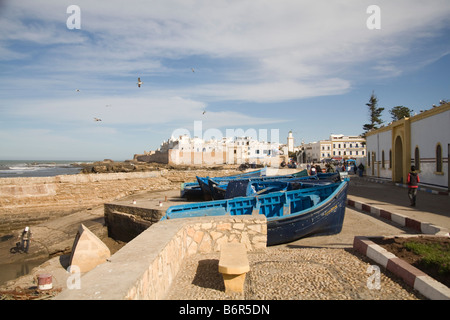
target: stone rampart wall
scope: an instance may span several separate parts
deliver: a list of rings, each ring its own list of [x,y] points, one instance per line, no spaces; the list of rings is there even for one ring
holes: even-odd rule
[[[250,215],[248,216],[221,216],[166,220],[156,223],[143,232],[111,257],[108,262],[103,263],[87,273],[80,278],[80,289],[66,289],[54,299],[59,300],[79,300],[164,299],[167,294],[172,283],[180,269],[185,258],[191,255],[214,252],[218,252],[223,243],[232,242],[244,243],[248,251],[265,250],[267,240],[267,227],[265,215]]]
[[[215,176],[236,174],[235,170],[160,170],[160,171],[116,173],[82,174],[48,177],[14,178],[0,178],[0,234],[2,234],[31,225],[45,221],[51,218],[55,218],[83,209],[113,201],[130,195],[144,192],[168,190],[179,188],[182,182],[195,181],[195,175],[205,175]]]

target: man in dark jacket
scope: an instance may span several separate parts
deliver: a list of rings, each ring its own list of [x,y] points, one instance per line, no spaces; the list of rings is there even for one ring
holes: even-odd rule
[[[27,226],[22,232],[20,236],[19,236],[21,240],[21,249],[26,253],[28,253],[30,242],[32,238],[32,235],[29,227]]]
[[[418,184],[420,181],[419,176],[415,171],[415,166],[411,166],[411,170],[408,174],[407,180],[408,190],[408,196],[410,200],[411,204],[409,205],[414,206],[416,205],[416,198],[418,186]]]

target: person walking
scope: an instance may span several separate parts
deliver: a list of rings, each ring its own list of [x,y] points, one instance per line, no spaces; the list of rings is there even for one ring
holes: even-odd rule
[[[359,176],[362,177],[363,177],[364,167],[364,166],[361,162],[359,166],[358,165],[359,172]]]
[[[408,174],[407,180],[408,190],[408,196],[410,200],[410,206],[415,206],[416,204],[416,197],[418,188],[418,184],[420,181],[419,176],[415,171],[415,166],[411,166],[411,170]]]
[[[20,236],[21,242],[21,249],[26,253],[28,253],[30,243],[32,235],[29,227],[25,227]]]

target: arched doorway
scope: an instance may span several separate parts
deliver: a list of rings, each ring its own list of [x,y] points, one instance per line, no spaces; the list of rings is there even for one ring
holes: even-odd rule
[[[394,152],[394,177],[393,177],[395,182],[403,182],[403,144],[402,140],[400,136],[396,136],[398,137],[395,139]]]

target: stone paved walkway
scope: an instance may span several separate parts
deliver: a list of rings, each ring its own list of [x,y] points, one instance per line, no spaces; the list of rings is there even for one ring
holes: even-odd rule
[[[172,300],[183,299],[195,300],[204,299],[286,300],[290,299],[303,300],[410,300],[427,299],[405,284],[401,279],[388,271],[371,267],[375,264],[364,256],[353,250],[352,246],[354,237],[358,235],[373,236],[380,236],[416,233],[414,230],[408,229],[351,208],[347,207],[343,230],[337,235],[305,238],[289,244],[268,248],[262,253],[249,253],[251,270],[247,275],[244,294],[228,295],[224,293],[223,280],[217,270],[219,254],[200,255],[189,258],[175,280],[167,297]],[[379,184],[352,176],[349,191],[349,197],[394,212],[420,220],[424,220],[446,228],[450,226],[450,196],[419,192],[417,208],[410,208],[406,190],[391,184]],[[379,269],[379,290],[375,281]]]

